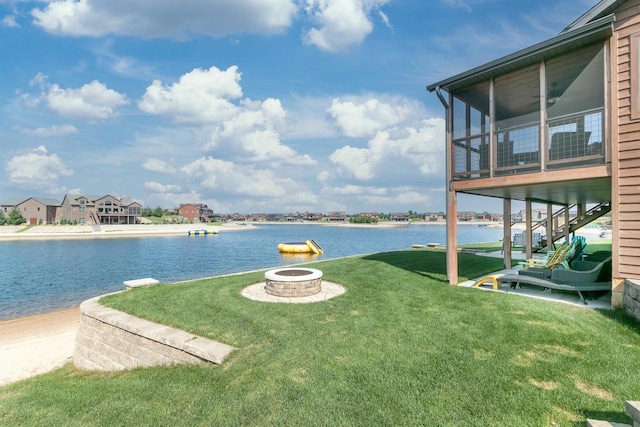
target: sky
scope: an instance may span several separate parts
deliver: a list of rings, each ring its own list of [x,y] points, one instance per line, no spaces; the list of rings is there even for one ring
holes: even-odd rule
[[[596,4],[595,0],[163,0],[0,0],[0,202],[15,197],[43,197],[61,200],[68,194],[128,196],[148,207],[176,208],[180,203],[205,203],[217,213],[360,212],[445,212],[445,149],[444,110],[436,95],[425,90],[426,86],[552,37]],[[461,196],[458,210],[502,212],[501,200]]]

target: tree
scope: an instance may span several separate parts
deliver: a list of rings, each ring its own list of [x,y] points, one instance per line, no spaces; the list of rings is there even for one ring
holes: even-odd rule
[[[158,205],[153,211],[151,215],[155,217],[162,217],[163,215],[163,210]]]
[[[148,217],[152,216],[152,210],[149,208],[142,208],[141,211],[141,215],[144,217]]]
[[[0,225],[5,225],[6,223],[6,218],[3,212],[1,210],[0,213]]]
[[[25,219],[24,218],[18,210],[18,209],[14,207],[10,212],[7,219],[6,223],[12,225],[19,225],[25,223]]]

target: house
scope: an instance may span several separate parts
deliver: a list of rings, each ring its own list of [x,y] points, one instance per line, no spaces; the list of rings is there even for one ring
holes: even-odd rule
[[[329,221],[330,222],[343,222],[347,221],[347,216],[346,212],[342,211],[335,211],[331,212],[328,212],[327,217]]]
[[[27,224],[32,225],[43,225],[55,223],[57,208],[62,204],[57,200],[49,198],[31,197],[26,199],[15,198],[3,202],[0,208],[6,218],[14,207],[19,211]]]
[[[409,222],[410,220],[410,216],[408,212],[403,212],[399,213],[390,213],[389,215],[389,219],[390,221],[403,222]]]
[[[457,215],[458,221],[464,222],[473,221],[476,219],[476,214],[477,213],[468,211],[469,212],[458,212]]]
[[[443,212],[433,212],[429,213],[426,213],[422,215],[422,220],[425,221],[431,222],[442,221],[444,220],[445,216]]]
[[[314,222],[322,220],[324,216],[322,213],[315,213],[305,212],[303,215],[302,219],[305,221],[314,221]]]
[[[178,216],[183,220],[190,222],[211,222],[214,215],[213,209],[208,208],[207,204],[193,203],[188,203],[184,204],[180,204],[178,211]]]
[[[109,195],[89,195],[67,194],[58,208],[56,212],[56,223],[62,223],[66,222],[71,223],[96,225],[105,224],[134,224],[139,223],[139,218],[141,214],[142,205],[128,197],[116,197]]]
[[[526,255],[531,255],[533,203],[546,205],[547,217],[555,219],[544,224],[549,248],[554,240],[567,240],[576,229],[609,212],[612,218],[612,306],[619,307],[626,303],[625,288],[635,287],[640,278],[640,169],[640,0],[603,0],[569,25],[555,37],[427,86],[427,90],[436,94],[444,107],[446,119],[447,209],[447,263],[448,281],[453,285],[458,283],[457,234],[457,196],[462,193],[503,199],[503,218],[511,218],[511,200],[525,201]],[[511,238],[510,224],[505,222],[504,233],[505,241]],[[511,249],[505,248],[505,264],[511,266]]]

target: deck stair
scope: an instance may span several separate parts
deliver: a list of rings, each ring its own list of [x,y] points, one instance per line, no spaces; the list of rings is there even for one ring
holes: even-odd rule
[[[570,234],[608,213],[611,211],[611,206],[610,202],[605,202],[594,206],[584,213],[570,217],[569,222],[569,234]],[[564,217],[566,210],[576,209],[578,205],[573,204],[561,208],[553,213],[552,219],[553,223],[556,223],[557,219]],[[565,231],[563,226],[553,230],[552,238],[554,243],[559,240],[565,238]],[[546,227],[546,219],[537,222],[533,225],[531,231],[533,232],[537,229]]]
[[[95,212],[90,212],[90,217],[92,221],[93,221],[95,225],[99,226],[101,224],[100,220],[96,214]]]
[[[589,224],[595,220],[605,215],[611,211],[611,202],[604,202],[594,206],[584,213],[570,217],[569,222],[569,234],[573,233],[577,230]],[[572,204],[565,207],[563,207],[554,212],[551,219],[555,225],[561,217],[563,218],[566,210],[572,211],[578,210],[576,204]],[[560,226],[553,230],[552,238],[554,243],[559,240],[565,238],[564,226]],[[531,230],[532,234],[536,229],[543,229],[546,225],[546,219],[533,223]],[[534,248],[533,251],[536,252],[544,248],[546,245],[542,243],[541,247]],[[511,223],[512,227],[517,221],[512,221]]]

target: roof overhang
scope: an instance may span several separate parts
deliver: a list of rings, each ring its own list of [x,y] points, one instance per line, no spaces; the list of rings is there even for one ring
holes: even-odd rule
[[[568,32],[564,32],[555,37],[522,50],[428,86],[427,90],[431,92],[437,89],[442,89],[451,92],[474,84],[542,61],[609,38],[613,33],[614,15],[609,15]]]

